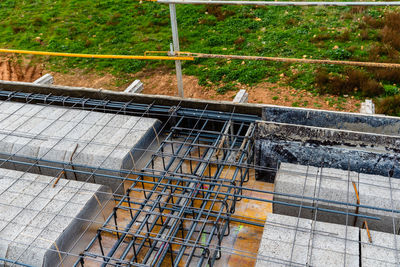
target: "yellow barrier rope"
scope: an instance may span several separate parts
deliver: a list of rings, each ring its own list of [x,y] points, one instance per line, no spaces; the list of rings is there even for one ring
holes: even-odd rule
[[[18,50],[10,49],[0,49],[0,53],[26,54],[36,55],[49,56],[71,57],[88,58],[111,59],[125,59],[148,60],[175,60],[192,61],[195,59],[192,57],[182,56],[148,56],[120,55],[106,55],[90,54],[68,53],[51,52],[39,51]]]

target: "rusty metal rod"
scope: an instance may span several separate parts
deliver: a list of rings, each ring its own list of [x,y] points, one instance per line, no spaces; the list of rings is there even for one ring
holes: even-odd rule
[[[390,68],[400,68],[400,64],[396,63],[388,63],[372,62],[350,61],[335,60],[323,59],[307,59],[295,58],[273,57],[254,56],[232,55],[208,54],[202,53],[191,53],[187,54],[196,58],[213,58],[241,60],[249,60],[266,61],[279,62],[309,64],[320,64],[343,65],[347,65],[363,67],[369,67]]]

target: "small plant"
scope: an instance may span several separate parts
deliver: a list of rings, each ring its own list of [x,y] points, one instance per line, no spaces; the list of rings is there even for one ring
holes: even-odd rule
[[[236,13],[231,10],[224,9],[221,5],[209,5],[211,6],[207,6],[207,12],[212,15],[214,15],[217,19],[218,21],[222,21],[231,16],[235,14]]]
[[[383,87],[385,91],[385,95],[390,96],[396,95],[399,94],[399,90],[397,86],[393,85],[387,84],[385,85],[383,85]]]
[[[377,113],[395,116],[400,116],[400,95],[394,95],[396,96],[391,96],[380,99],[376,102],[376,109]]]
[[[296,25],[300,22],[295,18],[291,18],[287,20],[286,23],[288,25],[292,25],[290,26]]]
[[[299,102],[293,102],[292,105],[292,107],[299,107],[300,106]]]
[[[360,85],[362,86],[362,94],[363,96],[372,97],[377,97],[384,93],[384,89],[382,85],[378,82],[376,80],[370,79]]]
[[[200,78],[199,76],[198,83],[198,84],[204,86],[208,85],[207,80],[205,77],[201,76]]]
[[[228,91],[232,91],[238,89],[232,84],[227,84],[225,85],[221,87],[220,87],[216,90],[218,94],[224,94]]]
[[[385,26],[389,27],[393,29],[397,29],[400,30],[400,13],[396,12],[388,12],[385,14],[384,21]]]
[[[344,108],[341,104],[337,104],[336,107],[337,110],[344,110]]]
[[[335,38],[339,41],[344,42],[346,42],[350,40],[350,32],[349,30],[345,30],[343,33],[336,37],[338,38]]]
[[[354,14],[358,14],[363,13],[366,9],[368,7],[362,6],[355,6],[351,8],[350,13]]]
[[[398,30],[399,29],[394,29],[387,26],[386,26],[380,31],[380,35],[382,42],[383,42],[390,45],[391,46],[396,49],[400,49],[400,34]]]
[[[338,60],[342,60],[350,58],[351,54],[351,52],[350,52],[345,49],[341,48],[336,48],[338,49],[332,49],[327,51],[326,54],[330,59]]]
[[[314,107],[319,108],[323,107],[322,106],[322,105],[318,103],[314,103]]]
[[[364,40],[368,40],[370,39],[368,30],[365,29],[360,32],[360,36],[361,40],[366,41]]]
[[[240,36],[233,42],[237,45],[239,45],[245,42],[245,38],[242,36]]]
[[[115,26],[119,24],[121,19],[121,16],[123,16],[119,13],[114,13],[107,22],[106,24],[110,26]]]
[[[316,35],[311,38],[310,41],[314,43],[320,42],[322,41],[331,39],[331,36],[329,34],[325,33],[321,33],[321,34]]]
[[[366,24],[373,28],[382,28],[384,24],[384,22],[383,21],[379,19],[375,19],[374,17],[367,15],[368,16],[364,16],[363,19]]]
[[[13,25],[12,27],[13,31],[15,34],[19,33],[27,31],[26,30],[26,28],[22,26]]]
[[[330,75],[323,69],[317,70],[315,81],[318,87],[322,93],[328,93],[340,96],[346,94],[356,94],[358,93],[364,96],[371,97],[376,97],[381,95],[384,93],[384,89],[382,85],[377,81],[373,79],[366,73],[362,71],[358,70],[353,70],[351,69],[347,71],[346,75]]]
[[[279,97],[278,96],[274,96],[271,98],[275,101],[279,99]]]

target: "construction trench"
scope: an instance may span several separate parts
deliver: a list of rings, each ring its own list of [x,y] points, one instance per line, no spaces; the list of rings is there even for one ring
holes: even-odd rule
[[[100,90],[0,81],[0,265],[9,266],[308,266],[354,266],[399,265],[399,258],[400,168],[398,162],[400,119],[392,117],[333,112],[265,105],[229,103],[123,93]]]

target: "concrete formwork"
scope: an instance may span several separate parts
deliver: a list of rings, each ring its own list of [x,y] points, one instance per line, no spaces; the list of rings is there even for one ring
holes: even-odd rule
[[[391,135],[373,134],[369,133],[299,125],[270,122],[258,122],[256,134],[256,163],[266,168],[257,172],[257,179],[265,180],[272,183],[280,162],[284,162],[315,166],[317,167],[321,166],[354,171],[359,172],[386,176],[391,168],[393,173],[393,177],[400,178],[400,167],[397,160],[397,154],[400,150],[400,140],[399,136]]]
[[[268,106],[263,109],[263,120],[275,122],[301,125],[321,127],[348,130],[360,132],[366,132],[391,135],[400,135],[400,118],[378,115],[361,114],[341,112],[308,109],[272,106]]]
[[[118,171],[108,174],[118,175],[120,169],[131,170],[142,154],[144,149],[152,142],[160,126],[160,122],[155,119],[112,114],[51,106],[46,106],[8,102],[0,102],[0,157],[12,160],[35,163],[37,158],[41,164],[71,169],[69,165],[54,163],[50,161],[70,163],[88,166],[112,169]],[[47,175],[58,175],[60,171],[47,168],[29,167],[12,163],[3,163],[1,167]],[[92,176],[89,181],[110,186],[113,191],[124,192],[119,180]],[[67,173],[67,178],[86,181],[90,175]],[[95,171],[93,169],[74,167],[78,170]]]
[[[97,230],[102,224],[107,216],[112,210],[113,204],[111,190],[105,186],[69,180],[61,179],[53,186],[57,178],[35,174],[21,172],[12,170],[0,169],[0,257],[18,261],[33,266],[58,266],[62,257],[64,267],[77,259],[65,253],[78,255],[88,243],[89,238],[93,237]]]
[[[311,220],[281,215],[275,214],[269,214],[265,225],[261,242],[258,253],[256,267],[267,266],[359,266],[359,232],[358,228],[320,222],[316,222]]]
[[[360,200],[360,204],[370,206],[392,210],[400,210],[400,180],[383,176],[371,175],[329,168],[319,168],[294,164],[282,163],[276,176],[274,189],[276,193],[285,194],[290,194],[312,198],[317,198],[332,201],[357,204],[356,194],[352,182],[356,185]],[[368,224],[371,229],[388,232],[393,232],[393,217],[398,228],[399,226],[400,214],[387,211],[363,208],[359,208],[358,213],[381,218],[378,220],[368,220]],[[356,207],[346,205],[313,200],[313,199],[298,198],[276,194],[273,200],[310,206],[353,213],[357,213]],[[364,219],[346,215],[321,211],[317,211],[316,220],[347,225],[362,226]],[[274,213],[296,216],[312,219],[314,218],[314,210],[302,208],[300,212],[298,207],[292,207],[274,203],[273,208]]]
[[[373,242],[370,242],[366,229],[361,229],[361,266],[387,266],[385,267],[394,266],[399,266],[400,262],[399,245],[400,247],[400,236],[392,234],[374,231],[370,231],[371,241]]]

